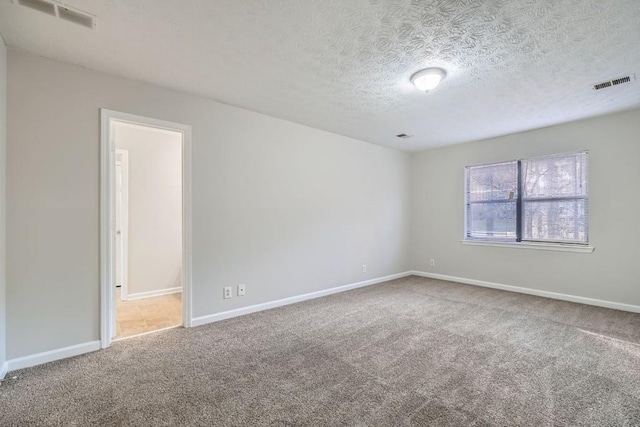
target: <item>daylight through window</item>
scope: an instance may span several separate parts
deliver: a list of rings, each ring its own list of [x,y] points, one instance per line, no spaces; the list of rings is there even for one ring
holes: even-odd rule
[[[563,154],[466,168],[466,240],[531,242],[548,242],[588,244],[588,206],[587,173],[588,153],[584,152]]]

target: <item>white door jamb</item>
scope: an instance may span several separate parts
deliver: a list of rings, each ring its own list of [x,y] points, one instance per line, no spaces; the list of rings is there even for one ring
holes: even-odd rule
[[[116,149],[116,153],[121,155],[122,198],[120,207],[121,211],[120,225],[122,250],[121,255],[121,272],[122,276],[121,289],[121,300],[128,300],[128,218],[129,214],[128,205],[128,150],[120,149]]]

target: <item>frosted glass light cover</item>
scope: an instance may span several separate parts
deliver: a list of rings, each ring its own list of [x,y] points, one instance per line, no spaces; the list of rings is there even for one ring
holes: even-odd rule
[[[414,74],[411,78],[412,83],[416,86],[419,90],[427,92],[435,88],[442,80],[446,74],[443,69],[433,68],[422,70]]]

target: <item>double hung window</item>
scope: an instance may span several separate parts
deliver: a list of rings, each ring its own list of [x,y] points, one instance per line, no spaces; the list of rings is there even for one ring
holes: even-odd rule
[[[588,244],[588,198],[587,177],[588,153],[584,152],[563,154],[478,166],[466,167],[466,221],[465,240],[474,240],[504,242],[537,242],[575,244]]]

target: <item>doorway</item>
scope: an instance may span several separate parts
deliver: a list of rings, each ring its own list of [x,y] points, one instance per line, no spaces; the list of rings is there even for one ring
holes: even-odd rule
[[[182,326],[189,327],[191,316],[190,285],[190,127],[179,124],[102,109],[101,211],[101,342],[104,349],[113,341],[164,329]]]

